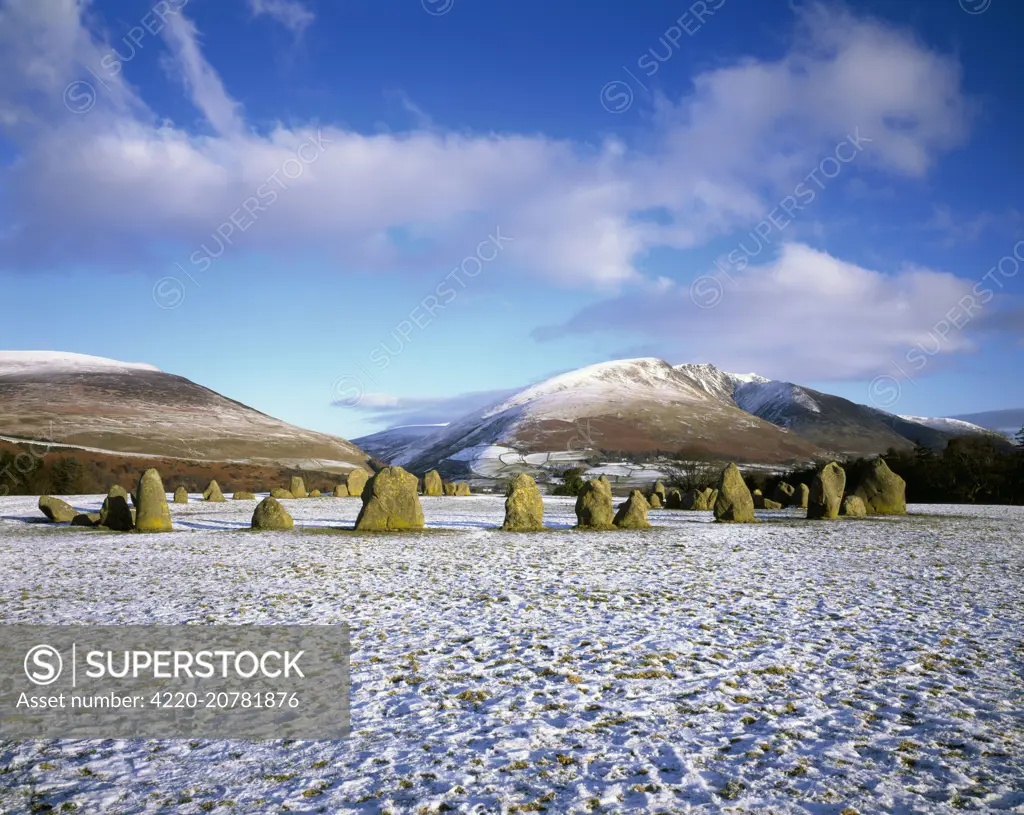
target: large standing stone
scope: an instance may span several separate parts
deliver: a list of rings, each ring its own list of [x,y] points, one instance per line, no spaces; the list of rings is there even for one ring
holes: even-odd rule
[[[76,515],[79,514],[72,506],[62,500],[49,496],[41,496],[38,503],[39,510],[52,522],[65,523],[71,523]]]
[[[807,484],[802,483],[795,486],[793,499],[790,506],[805,509],[808,507],[809,497],[809,488]]]
[[[294,519],[274,497],[270,496],[262,500],[254,510],[251,521],[251,528],[257,530],[273,530],[277,531],[294,529]]]
[[[467,496],[471,495],[471,491],[469,486],[467,482],[457,482],[455,496]]]
[[[177,504],[185,504],[189,503],[189,495],[187,489],[180,485],[175,491],[174,495],[173,502]]]
[[[118,484],[111,486],[108,492],[108,497],[123,497],[127,503],[129,496],[126,489]]]
[[[751,495],[755,508],[764,508],[764,503],[765,499],[763,494],[760,489],[756,489],[751,492]]]
[[[677,489],[673,489],[668,492],[666,500],[666,508],[671,509],[683,509],[683,495],[681,491]]]
[[[362,531],[386,531],[424,528],[424,517],[418,494],[418,478],[397,465],[384,468],[370,479],[362,493],[363,505],[357,518],[355,528]]]
[[[610,485],[606,478],[598,478],[586,482],[577,497],[575,508],[578,521],[577,527],[587,529],[609,529],[613,527],[614,515]]]
[[[203,493],[204,499],[209,502],[223,502],[226,500],[217,481],[212,479]]]
[[[753,498],[738,468],[734,463],[730,463],[722,472],[717,489],[718,494],[714,504],[714,514],[716,521],[740,523],[746,523],[755,521]]]
[[[505,517],[502,529],[510,531],[537,531],[543,529],[543,518],[544,508],[542,496],[533,478],[529,474],[519,473],[509,484],[506,490]]]
[[[871,463],[869,472],[861,478],[851,494],[860,498],[864,503],[868,515],[906,514],[906,482],[891,470],[883,459],[877,458]]]
[[[650,508],[661,508],[663,504],[662,498],[662,494],[657,492],[651,492],[650,496],[647,500]]]
[[[651,492],[651,499],[645,499],[642,493],[638,490],[633,490],[627,500],[620,504],[613,520],[613,526],[622,529],[647,529],[651,526],[648,520],[648,505],[650,501],[653,507],[653,501],[659,500],[659,492]]]
[[[444,487],[442,479],[437,470],[431,470],[424,475],[424,487],[423,494],[426,496],[440,496],[444,494]]]
[[[361,497],[369,476],[367,472],[361,468],[357,468],[349,473],[346,482],[348,490],[350,496],[357,497]]]
[[[844,492],[846,477],[845,471],[837,463],[833,462],[828,464],[817,473],[811,485],[808,500],[807,519],[834,519],[838,517]]]
[[[788,507],[794,502],[795,488],[791,485],[785,482],[780,482],[776,487],[773,495],[775,501],[779,503],[784,507]]]
[[[107,496],[101,508],[98,525],[102,526],[115,531],[129,531],[133,529],[134,523],[131,510],[125,498],[119,495]]]
[[[279,500],[284,499],[293,499],[294,497],[291,492],[282,488],[276,488],[271,491],[270,497],[272,497]]]
[[[666,502],[666,488],[664,484],[661,480],[656,480],[651,489],[651,494],[657,494],[663,506]]]
[[[335,486],[333,495],[336,497],[349,497],[349,493],[348,488],[346,484],[339,484]]]
[[[151,467],[144,473],[140,479],[136,494],[138,500],[135,524],[136,529],[141,532],[157,532],[172,531],[171,517],[162,480],[158,471]]]
[[[295,499],[307,498],[307,493],[303,478],[298,476],[293,476],[290,480],[290,484],[289,491]]]
[[[444,484],[444,494],[447,496],[455,496],[457,487],[454,482],[448,482]]]
[[[848,495],[843,498],[839,514],[842,516],[848,516],[855,517],[866,516],[868,512],[863,500],[859,496],[853,495]]]

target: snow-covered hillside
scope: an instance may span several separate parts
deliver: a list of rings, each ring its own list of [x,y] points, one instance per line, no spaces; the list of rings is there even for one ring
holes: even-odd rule
[[[139,371],[160,372],[157,367],[144,363],[124,362],[106,358],[75,353],[54,351],[0,351],[0,376],[15,374],[45,374],[63,372],[79,373],[98,372],[124,372]]]

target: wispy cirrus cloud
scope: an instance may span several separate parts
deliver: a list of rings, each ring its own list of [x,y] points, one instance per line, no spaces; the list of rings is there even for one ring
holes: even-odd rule
[[[315,20],[315,15],[308,7],[298,0],[247,0],[250,11],[253,16],[260,16],[265,15],[273,19],[297,36],[301,36],[304,32]]]
[[[499,223],[517,237],[506,263],[553,285],[610,287],[644,278],[640,262],[652,248],[690,248],[759,218],[777,195],[838,140],[859,127],[873,142],[862,164],[892,177],[921,177],[944,151],[963,141],[971,118],[956,61],[871,18],[859,17],[839,6],[813,5],[798,13],[789,50],[777,60],[742,59],[694,77],[692,93],[658,107],[651,137],[641,150],[613,139],[587,143],[524,133],[465,133],[438,128],[367,134],[324,122],[261,131],[249,122],[200,45],[200,33],[182,10],[161,32],[168,60],[206,124],[198,129],[167,121],[121,73],[109,92],[98,89],[96,104],[85,116],[66,110],[60,97],[68,82],[85,79],[106,48],[105,36],[86,3],[69,0],[0,0],[0,67],[7,81],[0,91],[0,121],[17,157],[0,171],[6,190],[5,215],[13,227],[0,238],[0,267],[8,269],[59,268],[87,262],[156,271],[167,262],[166,246],[197,246],[307,140],[320,134],[331,145],[245,237],[247,249],[279,254],[320,252],[343,269],[437,268],[438,258],[457,256],[483,223]],[[263,1],[259,11],[305,26],[298,4]],[[665,215],[657,222],[637,216],[654,209]],[[415,251],[395,234],[416,234]]]

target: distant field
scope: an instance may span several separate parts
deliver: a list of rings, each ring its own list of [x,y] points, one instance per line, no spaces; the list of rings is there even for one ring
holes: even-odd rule
[[[40,524],[34,498],[0,498],[0,623],[351,623],[353,647],[352,739],[342,742],[120,741],[0,742],[0,811],[161,812],[715,812],[839,813],[1019,810],[1024,806],[1024,694],[1021,635],[1024,630],[1024,507],[914,506],[909,517],[805,522],[792,511],[758,512],[762,525],[713,525],[710,513],[651,511],[651,532],[573,533],[572,499],[545,497],[549,533],[500,533],[503,498],[423,498],[429,532],[386,536],[328,534],[326,528],[352,525],[360,504],[353,498],[285,502],[305,533],[245,534],[255,501],[171,506],[176,533],[150,536],[72,530]],[[69,498],[77,508],[95,511],[99,496]]]

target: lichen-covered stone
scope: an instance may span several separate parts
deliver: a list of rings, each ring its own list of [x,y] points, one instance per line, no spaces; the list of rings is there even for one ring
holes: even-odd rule
[[[423,494],[426,496],[442,496],[444,493],[444,485],[441,477],[437,470],[431,470],[424,475],[424,485]]]
[[[783,508],[783,506],[780,502],[774,501],[770,499],[764,498],[762,502],[764,509],[774,510],[778,510]]]
[[[840,510],[845,487],[846,477],[845,471],[836,462],[831,462],[824,467],[816,474],[809,491],[807,515],[807,519],[820,519],[829,520],[837,518]]]
[[[683,509],[683,495],[681,491],[677,489],[668,490],[665,506],[669,509]]]
[[[864,501],[858,495],[848,495],[843,498],[839,514],[841,516],[862,517],[868,514]]]
[[[212,479],[203,493],[204,499],[209,502],[224,502],[226,500],[217,481]]]
[[[98,526],[100,519],[100,513],[81,513],[76,515],[71,522],[71,526],[93,527]]]
[[[457,482],[455,496],[467,496],[471,495],[471,491],[469,486],[467,482]]]
[[[751,497],[755,508],[764,508],[765,499],[760,489],[751,492]]]
[[[255,530],[270,531],[279,531],[294,529],[294,521],[292,517],[279,502],[275,497],[271,496],[262,500],[254,510],[251,521],[251,528]]]
[[[174,492],[173,503],[180,504],[185,504],[189,503],[189,495],[187,489],[180,485]]]
[[[734,463],[730,463],[722,472],[718,483],[716,499],[713,506],[714,514],[716,521],[739,523],[747,523],[755,521],[753,498],[738,468]]]
[[[322,496],[321,490],[316,489],[309,491],[308,497],[313,498],[318,498]]]
[[[657,480],[651,488],[651,494],[657,494],[663,506],[666,502],[666,488],[664,484],[661,480]]]
[[[502,529],[510,531],[537,531],[543,529],[543,518],[544,508],[542,496],[533,478],[527,474],[521,472],[509,484],[506,490],[505,517]]]
[[[115,531],[130,531],[135,527],[131,509],[128,505],[126,498],[119,495],[107,496],[101,508],[99,520],[99,525]]]
[[[663,504],[662,501],[662,494],[657,492],[652,492],[647,500],[650,508],[661,508]]]
[[[784,508],[789,506],[794,502],[795,488],[786,482],[780,482],[776,487],[773,494],[773,500],[781,504]]]
[[[444,484],[444,494],[447,496],[455,496],[457,487],[454,482],[448,482]]]
[[[651,526],[648,520],[648,505],[653,506],[655,501],[660,501],[660,494],[655,491],[651,493],[650,499],[646,499],[639,490],[633,490],[627,500],[619,505],[618,510],[613,519],[613,525],[620,529],[647,529]]]
[[[303,478],[298,476],[291,476],[289,491],[294,499],[302,499],[307,497],[307,493]]]
[[[137,498],[137,509],[135,521],[135,528],[141,532],[159,532],[172,531],[171,517],[162,480],[158,471],[151,467],[141,476],[136,494]]]
[[[129,496],[127,490],[118,484],[114,484],[108,491],[108,497],[123,497],[127,503]]]
[[[417,529],[423,528],[424,517],[418,494],[418,478],[397,465],[383,469],[371,478],[362,493],[363,505],[357,518],[355,528],[361,531],[383,531]]]
[[[247,491],[235,491],[232,496],[232,500],[255,500],[256,496],[253,492]]]
[[[282,488],[276,488],[271,491],[270,497],[272,497],[279,500],[284,499],[293,499],[294,497],[291,492]]]
[[[60,499],[49,496],[43,496],[39,498],[38,506],[39,510],[52,522],[63,523],[71,523],[76,515],[79,514],[72,506]]]
[[[794,487],[794,493],[791,506],[804,509],[808,508],[809,496],[809,486],[802,483]]]
[[[366,470],[358,468],[350,472],[347,477],[346,483],[350,497],[362,497],[364,489],[368,481],[369,476]]]
[[[575,506],[575,510],[577,517],[577,527],[585,529],[608,529],[613,528],[614,514],[610,484],[605,477],[593,479],[586,482],[578,494]]]
[[[906,482],[891,470],[883,459],[877,458],[872,463],[868,472],[850,493],[862,499],[868,515],[881,515],[906,514]]]
[[[347,484],[339,484],[335,486],[333,493],[334,497],[349,497],[349,492]]]

